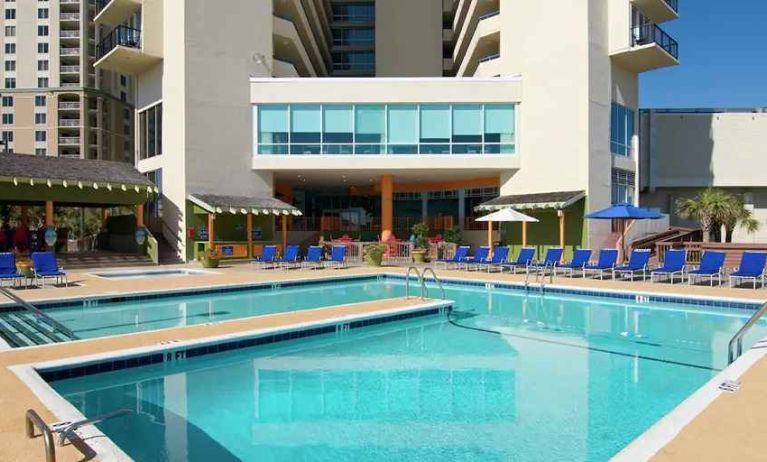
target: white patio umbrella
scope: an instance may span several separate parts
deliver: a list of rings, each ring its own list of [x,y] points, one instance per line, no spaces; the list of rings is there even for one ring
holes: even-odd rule
[[[523,239],[522,245],[526,247],[527,243],[526,223],[531,222],[538,222],[539,220],[519,212],[511,208],[505,208],[476,219],[475,221],[482,222],[488,222],[488,246],[492,249],[492,226],[493,222],[521,222],[523,226],[522,241]]]

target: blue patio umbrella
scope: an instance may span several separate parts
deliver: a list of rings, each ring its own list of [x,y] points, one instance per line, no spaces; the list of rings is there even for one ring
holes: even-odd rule
[[[628,203],[620,203],[604,209],[584,215],[586,219],[622,220],[622,246],[621,250],[625,256],[625,244],[626,220],[660,219],[663,218],[663,214],[638,207]]]

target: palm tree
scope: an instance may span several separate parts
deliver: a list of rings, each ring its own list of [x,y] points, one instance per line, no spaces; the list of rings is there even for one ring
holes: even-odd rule
[[[751,210],[746,208],[743,196],[739,194],[729,194],[730,203],[726,214],[721,217],[721,222],[725,229],[725,242],[731,242],[735,228],[739,225],[745,229],[749,233],[756,232],[760,226],[760,222],[754,218]]]
[[[704,242],[709,242],[711,234],[715,227],[722,224],[723,220],[727,215],[727,210],[731,207],[732,202],[728,194],[723,191],[709,187],[691,199],[686,199],[680,200],[677,204],[677,211],[682,218],[693,220],[700,222]]]

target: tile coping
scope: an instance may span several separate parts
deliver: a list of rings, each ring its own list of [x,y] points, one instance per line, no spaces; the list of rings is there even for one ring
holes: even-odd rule
[[[362,314],[341,315],[319,321],[295,323],[284,326],[255,329],[210,337],[176,342],[163,342],[153,345],[29,364],[14,365],[9,368],[41,401],[62,423],[86,419],[84,415],[55,391],[47,382],[72,377],[71,371],[78,371],[75,377],[166,362],[173,362],[199,356],[336,332],[342,333],[348,330],[418,317],[441,314],[450,309],[454,302],[447,300],[427,302],[413,306],[393,309],[384,309]],[[77,431],[79,438],[95,451],[101,461],[128,461],[133,460],[95,426],[84,426]],[[54,377],[58,373],[62,373],[61,377]]]

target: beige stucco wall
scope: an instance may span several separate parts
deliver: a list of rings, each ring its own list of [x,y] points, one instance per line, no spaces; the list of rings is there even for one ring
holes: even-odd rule
[[[385,0],[376,2],[375,12],[376,16],[375,32],[376,38],[376,75],[380,77],[403,76],[442,76],[442,0]]]

